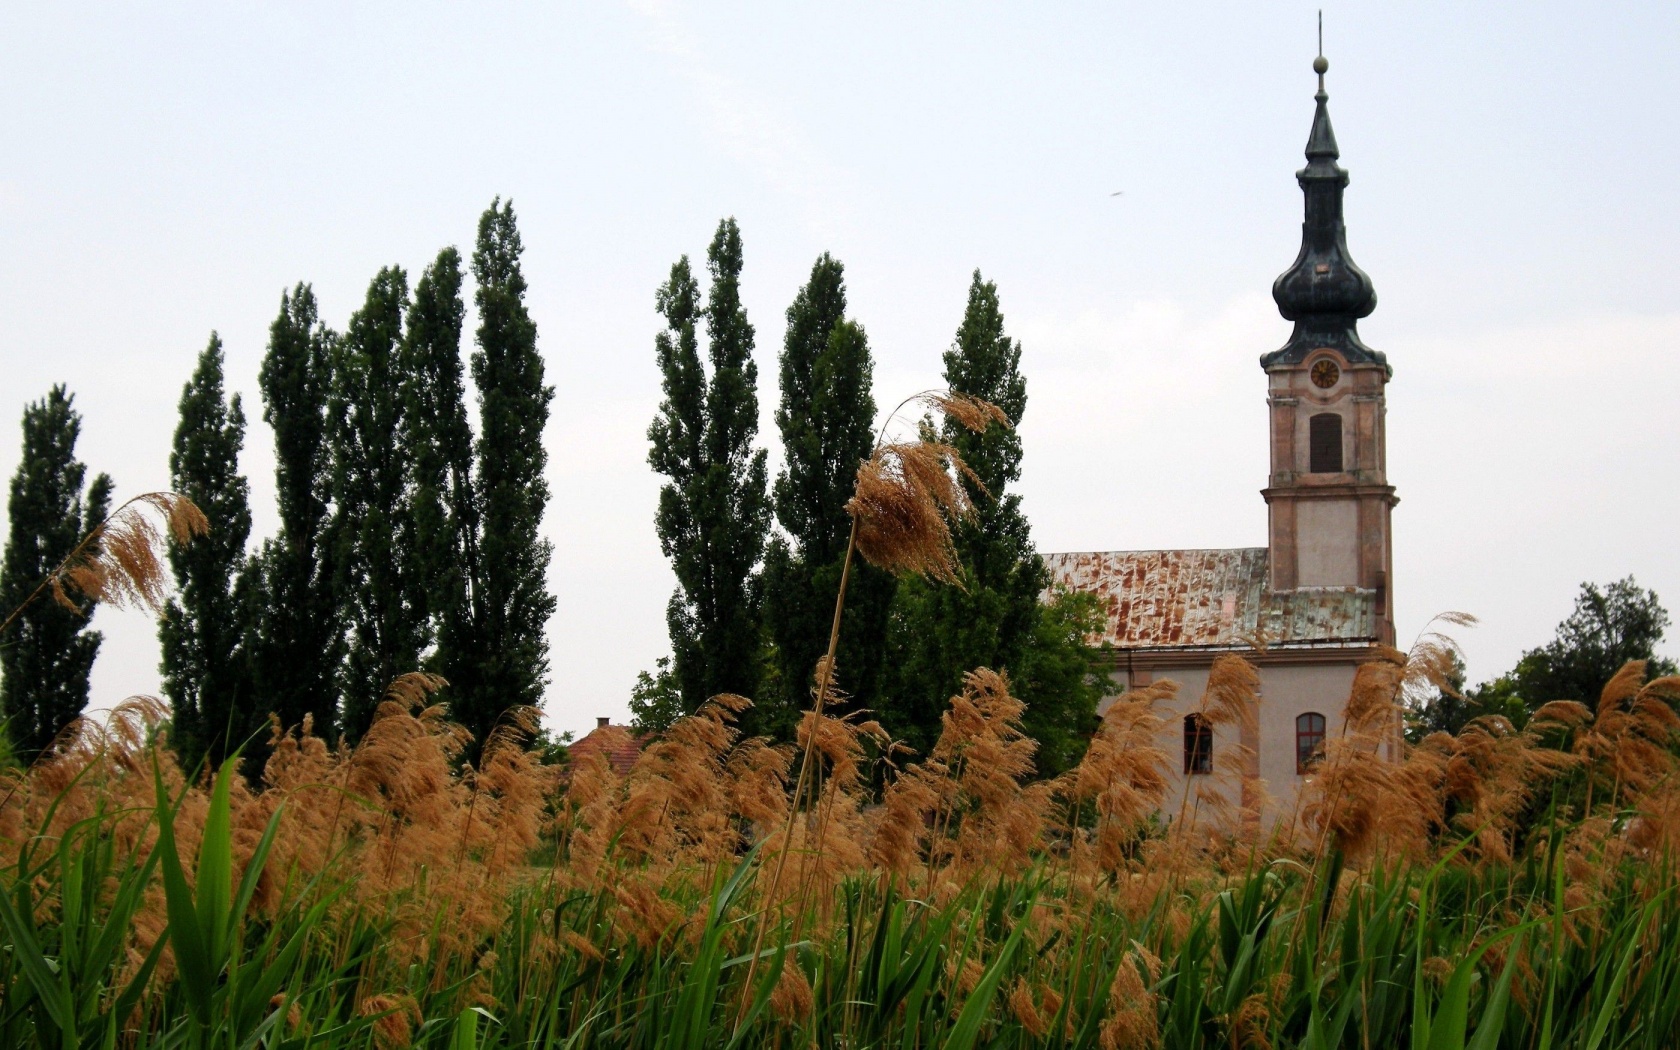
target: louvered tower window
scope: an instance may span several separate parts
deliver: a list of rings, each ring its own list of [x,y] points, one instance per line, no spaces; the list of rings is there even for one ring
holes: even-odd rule
[[[1333,413],[1322,413],[1310,418],[1310,473],[1337,473],[1343,471],[1342,430],[1341,416]]]

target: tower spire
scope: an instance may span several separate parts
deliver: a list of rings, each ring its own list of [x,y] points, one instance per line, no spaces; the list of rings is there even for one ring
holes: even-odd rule
[[[1350,179],[1339,163],[1339,150],[1328,112],[1324,77],[1330,65],[1322,53],[1322,16],[1320,12],[1320,53],[1311,64],[1318,77],[1315,111],[1305,151],[1307,165],[1296,174],[1305,199],[1302,245],[1295,262],[1274,281],[1273,296],[1283,317],[1296,323],[1294,331],[1286,346],[1261,358],[1262,367],[1298,363],[1315,348],[1332,347],[1351,363],[1386,364],[1386,357],[1361,343],[1355,323],[1375,310],[1376,297],[1371,279],[1353,261],[1347,247],[1342,194]]]

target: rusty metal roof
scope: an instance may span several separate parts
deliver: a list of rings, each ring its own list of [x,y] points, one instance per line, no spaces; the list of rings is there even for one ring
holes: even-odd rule
[[[1288,592],[1270,592],[1267,548],[1216,549],[1062,553],[1043,555],[1054,586],[1093,593],[1102,601],[1106,615],[1104,631],[1091,642],[1121,649],[1201,648],[1245,648],[1263,635],[1267,645],[1363,644],[1377,639],[1376,592],[1357,588],[1303,588]]]

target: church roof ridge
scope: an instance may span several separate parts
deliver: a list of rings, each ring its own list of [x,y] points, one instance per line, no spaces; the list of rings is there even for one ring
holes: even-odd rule
[[[1260,547],[1106,552],[1074,552],[1042,555],[1053,584],[1096,595],[1104,611],[1104,626],[1092,642],[1123,650],[1245,647],[1262,632],[1272,645],[1341,644],[1373,641],[1377,636],[1376,592],[1357,588],[1327,587],[1274,592],[1269,589],[1269,550]]]
[[[1081,555],[1114,556],[1127,555],[1245,552],[1266,552],[1267,548],[1261,545],[1238,547],[1163,548],[1143,548],[1095,551],[1072,550],[1068,551],[1040,552],[1040,556],[1045,558]]]

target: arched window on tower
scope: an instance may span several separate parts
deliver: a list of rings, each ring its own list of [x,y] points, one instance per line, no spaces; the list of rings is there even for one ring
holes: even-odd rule
[[[1344,470],[1343,461],[1342,421],[1336,413],[1322,413],[1311,417],[1309,423],[1310,473],[1338,473]]]
[[[1213,735],[1211,722],[1198,712],[1185,716],[1183,724],[1183,741],[1184,771],[1185,775],[1202,774],[1212,774]]]
[[[1340,416],[1334,413],[1321,413],[1311,417],[1309,423],[1310,473],[1338,473],[1344,469],[1343,462],[1342,421]]]
[[[1326,720],[1323,715],[1315,712],[1308,712],[1296,717],[1297,775],[1306,775],[1323,756],[1326,731]]]

